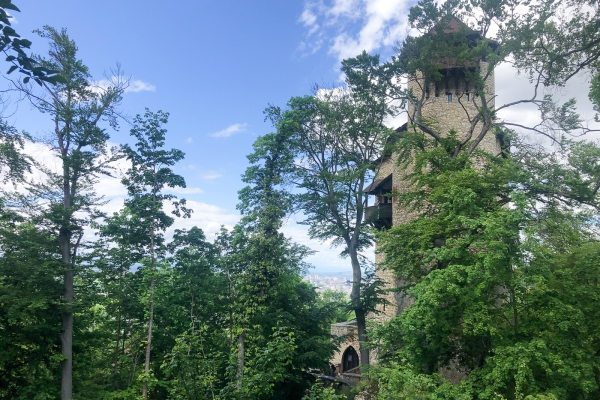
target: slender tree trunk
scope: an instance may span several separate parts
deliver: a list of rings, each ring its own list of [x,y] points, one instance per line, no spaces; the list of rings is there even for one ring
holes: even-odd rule
[[[229,323],[230,321],[229,330],[230,335],[229,333],[230,348],[232,348],[233,342],[233,325],[234,327],[233,320],[233,311],[230,304],[229,309]]]
[[[245,338],[246,336],[245,325],[242,325],[242,333],[239,335],[238,340],[237,373],[237,385],[236,383],[237,390],[241,390],[242,388],[244,372],[245,356]]]
[[[367,340],[366,321],[366,315],[360,296],[360,287],[362,280],[362,274],[358,257],[356,247],[352,242],[348,247],[353,271],[353,284],[351,294],[351,300],[355,313],[357,324],[358,338],[360,345],[360,365],[369,365],[370,362],[369,351],[366,347]]]
[[[113,380],[112,385],[113,389],[117,389],[117,379],[116,379],[118,371],[119,350],[119,346],[121,337],[121,324],[122,314],[119,308],[117,331],[116,329],[115,345],[113,357],[113,370],[112,374],[113,376]]]
[[[143,386],[143,398],[146,399],[148,398],[148,381],[147,381],[150,365],[151,346],[152,336],[153,321],[154,305],[154,294],[155,280],[153,275],[151,282],[150,293],[150,308],[148,329],[147,344],[146,348],[145,363],[144,372],[146,376]]]
[[[61,381],[61,400],[72,400],[72,376],[73,356],[72,352],[73,330],[73,311],[74,289],[74,277],[73,264],[71,258],[71,232],[67,227],[70,222],[70,218],[68,216],[71,205],[71,188],[68,166],[64,165],[65,161],[63,159],[63,208],[65,212],[59,234],[59,242],[64,270],[64,309],[62,313],[62,319],[63,331],[61,335],[61,352],[64,358],[62,362]],[[65,154],[66,150],[61,152]]]
[[[148,333],[147,340],[145,364],[144,370],[145,376],[143,387],[143,398],[148,399],[148,376],[150,365],[151,346],[152,338],[153,319],[154,309],[154,299],[155,277],[155,253],[154,244],[155,240],[154,221],[152,221],[151,234],[151,249],[151,268],[152,280],[151,278],[149,313]],[[153,204],[155,204],[155,197],[153,194]]]
[[[64,295],[63,300],[65,308],[62,315],[62,319],[63,331],[61,335],[61,352],[64,358],[62,362],[61,389],[61,400],[72,400],[72,350],[73,328],[73,311],[72,311],[74,295],[74,274],[70,254],[70,232],[65,229],[61,229],[59,236],[59,241],[62,254],[62,262],[65,269],[64,274]]]

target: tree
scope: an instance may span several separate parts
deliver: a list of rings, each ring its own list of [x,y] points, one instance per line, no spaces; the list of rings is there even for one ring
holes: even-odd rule
[[[0,35],[0,51],[4,52],[7,56],[6,60],[12,64],[6,74],[10,74],[16,70],[25,75],[23,79],[23,83],[28,83],[32,78],[40,86],[47,83],[51,84],[64,83],[64,77],[54,70],[45,65],[41,65],[35,58],[28,56],[25,50],[30,48],[32,42],[26,39],[21,39],[19,34],[12,28],[10,20],[12,18],[7,10],[20,12],[19,8],[11,2],[13,0],[4,0],[0,5],[0,29],[2,33]]]
[[[170,327],[172,332],[179,327],[183,332],[179,335],[166,356],[161,367],[170,386],[169,395],[174,398],[197,399],[215,398],[221,387],[222,377],[226,375],[226,370],[228,361],[227,355],[231,347],[228,331],[228,316],[229,300],[227,296],[227,278],[220,270],[220,261],[214,245],[207,242],[201,229],[195,227],[189,230],[176,230],[173,240],[169,245],[169,250],[173,255],[171,261],[172,266],[170,283],[164,292],[166,311],[163,316],[163,324]]]
[[[595,131],[579,114],[573,98],[561,104],[547,90],[567,86],[578,73],[597,75],[598,41],[598,6],[585,1],[561,2],[508,2],[484,3],[465,0],[440,4],[424,0],[410,10],[409,23],[423,35],[404,39],[397,56],[388,65],[399,79],[409,80],[409,90],[389,81],[393,99],[408,102],[408,128],[395,147],[410,190],[396,195],[404,210],[416,210],[418,214],[412,221],[378,234],[379,249],[386,254],[386,264],[404,284],[398,289],[413,298],[415,303],[377,332],[382,367],[371,372],[379,385],[379,398],[450,398],[454,399],[589,398],[597,397],[597,341],[594,318],[587,308],[597,296],[596,282],[585,277],[586,272],[595,273],[595,267],[586,266],[584,274],[577,259],[595,260],[599,175],[597,167],[598,146],[592,143],[570,141],[565,138]],[[448,83],[448,75],[463,77],[466,86],[454,93],[463,111],[464,129],[446,127],[425,111],[436,91]],[[506,104],[498,104],[486,88],[496,66],[508,63],[531,79],[532,94]],[[502,111],[525,106],[538,110],[538,121],[532,125],[500,118]],[[555,147],[550,149],[531,144],[511,128],[547,137]],[[502,150],[494,154],[483,153],[482,140],[494,134],[501,141]],[[593,78],[589,98],[597,104],[597,84]],[[469,109],[468,100],[477,106]]]
[[[265,306],[271,287],[276,284],[285,268],[293,266],[286,262],[286,240],[279,230],[289,205],[289,195],[284,191],[276,189],[281,183],[282,169],[287,167],[290,155],[282,139],[274,135],[268,135],[255,142],[255,153],[248,157],[254,165],[247,169],[242,180],[253,185],[240,190],[240,203],[238,207],[245,216],[244,220],[246,233],[241,234],[249,240],[244,252],[246,260],[245,278],[238,287],[231,287],[246,298],[241,303],[245,309],[242,314],[244,319],[240,321],[241,330],[238,336],[238,390],[242,390],[245,360],[245,347],[246,329],[250,319]],[[257,164],[264,156],[264,165]]]
[[[163,232],[175,222],[164,210],[164,203],[169,201],[174,208],[172,212],[177,217],[189,217],[191,210],[185,207],[185,199],[177,200],[175,195],[163,193],[166,188],[186,187],[184,178],[174,173],[170,167],[184,158],[184,153],[178,149],[163,150],[167,130],[161,126],[168,122],[168,114],[161,111],[153,113],[147,109],[143,117],[136,115],[131,133],[137,140],[135,150],[126,144],[123,150],[131,166],[122,182],[127,188],[129,196],[125,203],[132,216],[132,223],[136,225],[138,244],[144,257],[142,264],[150,278],[150,284],[148,304],[148,324],[144,372],[143,397],[148,399],[148,386],[154,317],[155,297],[155,285],[157,260],[164,257],[165,248]]]
[[[61,359],[59,338],[61,329],[60,319],[61,307],[58,300],[61,294],[61,287],[57,274],[61,267],[60,259],[57,255],[58,244],[56,236],[50,234],[32,221],[12,212],[2,205],[0,223],[1,252],[0,263],[0,329],[2,336],[0,347],[0,398],[29,399],[37,397],[58,398],[60,391],[58,367]]]
[[[215,243],[221,257],[221,269],[229,282],[231,362],[227,376],[229,382],[220,392],[224,398],[245,398],[268,399],[282,398],[299,399],[314,379],[305,370],[324,367],[334,348],[329,337],[329,326],[336,312],[335,308],[328,305],[320,305],[314,288],[302,281],[300,274],[307,266],[303,260],[311,251],[294,243],[280,232],[282,221],[291,207],[290,194],[284,186],[284,172],[288,170],[293,156],[283,135],[269,134],[258,139],[254,145],[254,152],[248,157],[251,164],[242,178],[249,185],[241,190],[239,208],[244,218],[231,233],[223,231]]]
[[[62,78],[55,81],[53,86],[41,80],[41,89],[37,91],[25,82],[13,82],[17,90],[24,94],[38,110],[51,116],[53,124],[52,150],[60,162],[60,172],[45,170],[49,181],[33,185],[31,191],[34,196],[45,198],[47,206],[42,211],[51,226],[51,230],[58,238],[64,274],[64,288],[62,317],[63,327],[61,351],[64,358],[62,362],[62,380],[61,399],[68,400],[72,399],[72,391],[74,288],[75,266],[84,228],[95,213],[94,206],[101,204],[102,199],[95,194],[93,186],[99,176],[111,174],[110,164],[120,157],[115,151],[107,148],[108,133],[101,125],[101,121],[108,120],[110,126],[116,129],[118,116],[117,108],[127,83],[117,77],[107,89],[93,88],[88,68],[77,57],[77,47],[64,30],[60,31],[46,25],[38,34],[50,41],[49,58],[35,57],[37,64],[45,70],[56,71]]]
[[[332,240],[334,245],[343,247],[342,256],[350,258],[353,274],[353,286],[351,296],[351,306],[356,316],[359,341],[367,343],[366,326],[366,309],[361,299],[362,270],[363,265],[360,252],[372,245],[372,234],[364,212],[367,202],[367,195],[363,192],[371,182],[379,165],[379,160],[384,151],[386,140],[392,131],[384,126],[384,119],[396,110],[387,101],[389,95],[386,83],[391,78],[390,71],[380,67],[378,56],[363,55],[343,61],[342,71],[346,74],[346,88],[319,90],[315,96],[295,97],[288,102],[288,109],[283,111],[277,107],[267,108],[267,115],[273,122],[278,134],[286,141],[295,159],[285,171],[285,180],[300,191],[293,198],[294,206],[307,217],[302,223],[309,226],[309,236],[321,240]],[[369,364],[369,352],[366,345],[361,345],[360,364]]]
[[[409,123],[409,131],[439,141],[448,134],[431,115],[424,115],[423,111],[431,101],[429,97],[438,96],[440,90],[447,90],[448,80],[459,76],[466,81],[466,86],[454,93],[464,112],[461,117],[467,128],[460,132],[452,150],[455,158],[462,151],[473,154],[486,136],[495,135],[502,137],[502,129],[513,129],[547,138],[558,145],[563,137],[584,135],[599,130],[578,114],[575,99],[570,99],[561,104],[547,89],[565,87],[577,74],[588,73],[593,77],[597,74],[600,49],[598,31],[600,10],[595,3],[584,0],[558,2],[550,0],[533,3],[522,1],[484,3],[469,0],[449,1],[438,4],[431,0],[423,0],[410,9],[409,24],[420,32],[420,36],[408,36],[398,47],[398,56],[387,64],[394,73],[395,79],[389,82],[391,99],[401,100],[411,105],[406,111]],[[492,78],[495,69],[501,65],[509,65],[519,73],[527,76],[531,84],[531,91],[523,90],[523,96],[505,104],[496,104],[495,96],[486,90],[486,82]],[[536,114],[535,123],[529,124],[499,116],[520,107],[526,107]],[[413,90],[396,84],[408,81]],[[596,98],[592,79],[591,98]],[[462,19],[466,24],[455,24],[456,18]],[[469,103],[475,104],[475,109],[468,107]]]
[[[597,318],[589,307],[597,301],[598,287],[596,282],[598,241],[597,235],[598,195],[593,191],[597,181],[597,145],[585,142],[565,143],[563,150],[550,154],[544,148],[522,148],[507,159],[487,155],[485,166],[478,165],[466,152],[455,158],[450,150],[457,139],[448,138],[452,145],[436,147],[432,139],[429,151],[414,151],[416,164],[424,167],[410,176],[415,190],[400,201],[418,206],[422,212],[419,218],[381,233],[378,242],[386,255],[386,264],[405,284],[402,290],[414,298],[415,303],[378,332],[383,369],[373,372],[380,385],[380,399],[400,393],[409,398],[453,398],[493,399],[500,395],[507,399],[534,398],[595,398],[598,394],[597,374],[600,339],[597,334]],[[450,370],[460,374],[453,384],[439,374]],[[530,158],[526,165],[519,163],[519,156],[526,154]],[[444,242],[433,245],[441,237]]]
[[[92,276],[90,280],[98,283],[97,291],[106,295],[97,303],[102,304],[107,314],[106,328],[114,341],[110,349],[111,359],[102,359],[109,367],[110,391],[129,390],[136,375],[137,358],[144,325],[144,306],[142,297],[145,287],[138,267],[145,255],[143,246],[139,245],[146,232],[129,209],[124,207],[120,212],[105,218],[102,224],[93,224],[92,227],[98,230],[99,238],[94,242],[87,261]]]

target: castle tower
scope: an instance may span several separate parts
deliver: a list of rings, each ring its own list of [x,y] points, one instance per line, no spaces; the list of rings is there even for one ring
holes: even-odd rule
[[[396,130],[400,132],[409,129],[423,130],[416,127],[418,121],[428,124],[442,136],[447,135],[451,130],[455,131],[459,139],[466,138],[471,130],[473,140],[481,131],[482,123],[475,120],[484,98],[490,109],[494,109],[494,72],[488,70],[488,66],[484,59],[474,59],[458,62],[450,51],[432,60],[442,78],[429,83],[421,71],[409,77],[408,88],[412,95],[412,99],[408,104],[408,122]],[[406,209],[399,204],[396,198],[391,196],[391,192],[405,192],[410,189],[406,176],[408,171],[397,165],[398,158],[396,154],[388,154],[381,159],[381,164],[374,182],[364,190],[369,194],[375,196],[375,204],[366,210],[366,218],[372,218],[374,227],[382,229],[407,223],[418,217],[418,213]],[[445,43],[454,43],[459,38],[464,42],[475,43],[480,35],[453,16],[447,16],[440,21],[429,34],[438,37],[443,34]],[[412,303],[412,299],[397,293],[389,293],[386,298],[390,304],[379,306],[380,313],[369,316],[372,321],[385,322],[401,312]],[[486,134],[478,145],[479,149],[494,154],[500,154],[500,143],[491,130]],[[377,275],[384,280],[391,289],[400,285],[391,271],[379,270]],[[484,81],[483,96],[478,93],[471,81],[474,73],[479,73]],[[386,254],[376,253],[376,264],[382,264]]]
[[[480,34],[467,27],[463,22],[452,16],[446,16],[439,21],[428,35],[433,39],[429,52],[436,79],[431,78],[431,69],[428,75],[420,71],[409,77],[408,88],[412,95],[408,105],[408,122],[396,130],[400,133],[412,129],[423,132],[423,129],[430,128],[443,137],[454,131],[459,140],[467,138],[472,133],[471,139],[475,139],[482,130],[483,123],[476,119],[483,100],[493,110],[495,92],[493,71],[488,71],[488,65],[484,59],[476,58],[457,60],[453,46],[468,46],[477,45]],[[376,229],[385,229],[408,223],[418,217],[418,212],[409,210],[402,206],[392,194],[410,191],[410,184],[406,177],[410,171],[399,166],[397,154],[392,153],[382,156],[375,180],[364,191],[375,197],[375,203],[365,209],[365,219],[370,221]],[[331,361],[341,373],[360,372],[359,366],[350,371],[346,370],[354,360],[355,347],[359,344],[352,339],[356,323],[350,322],[332,325],[331,330],[333,336],[348,336],[348,340],[342,344]],[[371,322],[386,322],[406,309],[414,301],[409,297],[393,291],[386,296],[389,305],[379,305],[379,314],[373,314],[368,317]],[[492,154],[499,154],[501,149],[500,143],[491,130],[479,142],[477,148]],[[377,274],[391,288],[396,288],[402,285],[390,270],[378,269]],[[460,380],[461,374],[454,370],[440,371],[454,382]],[[477,91],[472,79],[477,73],[483,80],[483,90]],[[419,48],[412,48],[400,57],[408,58],[419,52]],[[376,252],[375,262],[378,266],[385,260],[385,254]],[[372,363],[377,363],[377,354],[371,353]],[[426,127],[419,127],[417,123],[424,123]]]

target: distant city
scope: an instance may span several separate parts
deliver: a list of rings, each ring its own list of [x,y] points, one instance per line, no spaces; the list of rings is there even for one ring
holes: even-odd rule
[[[350,294],[352,288],[352,284],[351,279],[347,277],[331,276],[318,275],[308,275],[304,276],[303,280],[309,282],[315,287],[317,292],[321,292],[329,289],[329,290],[341,292],[348,294]]]

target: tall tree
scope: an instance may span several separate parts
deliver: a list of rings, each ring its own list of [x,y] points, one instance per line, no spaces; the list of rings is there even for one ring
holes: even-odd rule
[[[244,283],[244,287],[238,289],[244,291],[239,295],[248,296],[243,305],[249,308],[244,314],[248,317],[264,308],[269,296],[269,289],[276,283],[286,266],[284,250],[286,246],[285,238],[279,231],[282,224],[282,220],[290,206],[289,195],[285,190],[278,190],[282,182],[282,170],[286,168],[289,161],[290,154],[282,138],[275,135],[266,135],[258,140],[254,147],[256,151],[248,158],[254,165],[247,169],[242,180],[253,185],[240,190],[240,203],[238,207],[245,216],[243,221],[249,241],[245,252],[249,262],[245,273],[249,280]],[[245,346],[246,328],[249,321],[241,321],[241,333],[238,336],[238,389],[242,388],[245,360]],[[265,161],[261,166],[260,161]]]
[[[283,111],[277,107],[270,107],[266,112],[277,129],[277,134],[285,140],[295,158],[284,172],[286,181],[296,187],[300,192],[293,197],[294,206],[306,216],[303,223],[309,226],[310,237],[322,240],[332,240],[334,245],[343,247],[342,256],[349,257],[353,274],[353,286],[351,294],[351,306],[357,319],[358,339],[362,342],[360,358],[361,364],[369,364],[369,352],[366,345],[367,340],[366,321],[367,310],[361,296],[362,272],[361,250],[372,246],[372,235],[364,210],[367,204],[367,197],[363,190],[372,182],[387,140],[392,131],[384,126],[384,120],[395,110],[387,100],[389,95],[386,81],[390,79],[389,71],[380,67],[378,56],[363,55],[343,61],[342,71],[346,74],[346,87],[330,90],[319,90],[314,96],[294,97],[289,101],[287,110]]]
[[[92,86],[92,78],[87,67],[77,57],[77,47],[64,30],[59,31],[49,26],[38,32],[40,36],[49,40],[50,49],[48,58],[36,56],[35,60],[41,68],[58,72],[61,78],[52,85],[40,80],[41,87],[37,90],[26,82],[13,82],[18,90],[25,95],[39,111],[51,116],[53,124],[52,150],[60,162],[60,172],[46,170],[49,181],[33,186],[32,193],[36,196],[45,197],[47,206],[43,211],[58,238],[64,274],[64,288],[62,317],[63,329],[61,336],[62,346],[62,383],[61,396],[63,400],[70,400],[72,396],[74,286],[75,264],[84,229],[94,212],[94,207],[103,201],[94,191],[94,184],[99,176],[111,174],[110,164],[119,157],[116,151],[107,147],[108,133],[101,125],[102,121],[108,121],[111,127],[116,128],[118,117],[117,107],[128,82],[116,77],[108,88],[96,88]]]
[[[293,155],[284,136],[276,133],[260,137],[254,144],[254,151],[248,158],[251,164],[242,178],[249,185],[241,190],[239,207],[243,217],[232,233],[222,232],[216,246],[224,256],[221,268],[229,280],[231,309],[230,319],[232,358],[232,367],[229,374],[230,383],[220,392],[227,398],[240,398],[271,399],[280,398],[299,399],[304,389],[308,388],[313,378],[304,370],[324,366],[334,348],[329,337],[329,326],[336,310],[332,307],[318,304],[315,290],[301,280],[300,274],[307,266],[303,260],[310,252],[306,247],[295,244],[280,231],[285,216],[292,206],[291,197],[284,180],[292,165]]]
[[[496,2],[486,3],[468,0],[440,3],[424,0],[411,9],[408,22],[423,34],[406,38],[400,47],[398,57],[388,64],[398,79],[408,79],[414,91],[389,83],[396,90],[392,98],[407,100],[409,126],[396,148],[406,171],[409,191],[397,197],[406,209],[419,210],[418,218],[381,234],[377,240],[386,256],[386,264],[405,285],[399,289],[414,298],[415,303],[389,323],[379,338],[384,345],[378,353],[387,369],[378,376],[381,398],[510,398],[592,398],[597,396],[596,359],[597,334],[590,334],[588,343],[577,345],[547,321],[572,331],[574,337],[595,330],[595,323],[580,316],[590,315],[586,304],[597,296],[595,283],[587,282],[577,262],[564,262],[568,254],[588,254],[595,260],[595,227],[600,183],[597,165],[597,146],[589,143],[573,143],[563,138],[593,132],[596,128],[580,116],[574,99],[562,103],[547,90],[568,86],[577,74],[588,73],[596,75],[600,44],[598,37],[598,4],[585,1]],[[517,99],[500,105],[488,87],[496,67],[507,63],[531,79],[531,93],[521,90]],[[467,83],[454,92],[463,129],[440,126],[433,113],[423,112],[439,92],[459,76]],[[530,145],[511,129],[546,137],[556,145],[556,153]],[[502,117],[502,113],[523,106],[538,113],[533,124]],[[495,134],[504,143],[501,154],[482,154],[482,140]],[[558,277],[571,272],[573,279],[557,287]],[[447,26],[457,15],[468,25]],[[590,100],[597,100],[596,83],[592,80]],[[582,296],[567,301],[568,293],[578,292]],[[455,386],[440,375],[453,375]]]
[[[129,196],[125,203],[132,216],[132,222],[137,226],[138,240],[145,258],[143,262],[150,279],[148,306],[148,322],[144,372],[146,376],[143,385],[143,398],[148,399],[148,385],[152,344],[155,301],[155,285],[157,261],[164,256],[165,247],[164,238],[164,231],[173,224],[174,220],[164,209],[166,201],[173,206],[172,214],[178,217],[189,217],[191,210],[185,207],[185,199],[176,200],[176,196],[164,192],[168,188],[185,187],[185,181],[183,177],[174,173],[171,167],[184,158],[184,153],[178,149],[164,150],[167,130],[162,126],[168,122],[168,114],[161,111],[153,113],[146,109],[144,116],[136,115],[131,133],[136,140],[135,149],[126,144],[123,150],[131,166],[122,182],[127,188]]]

